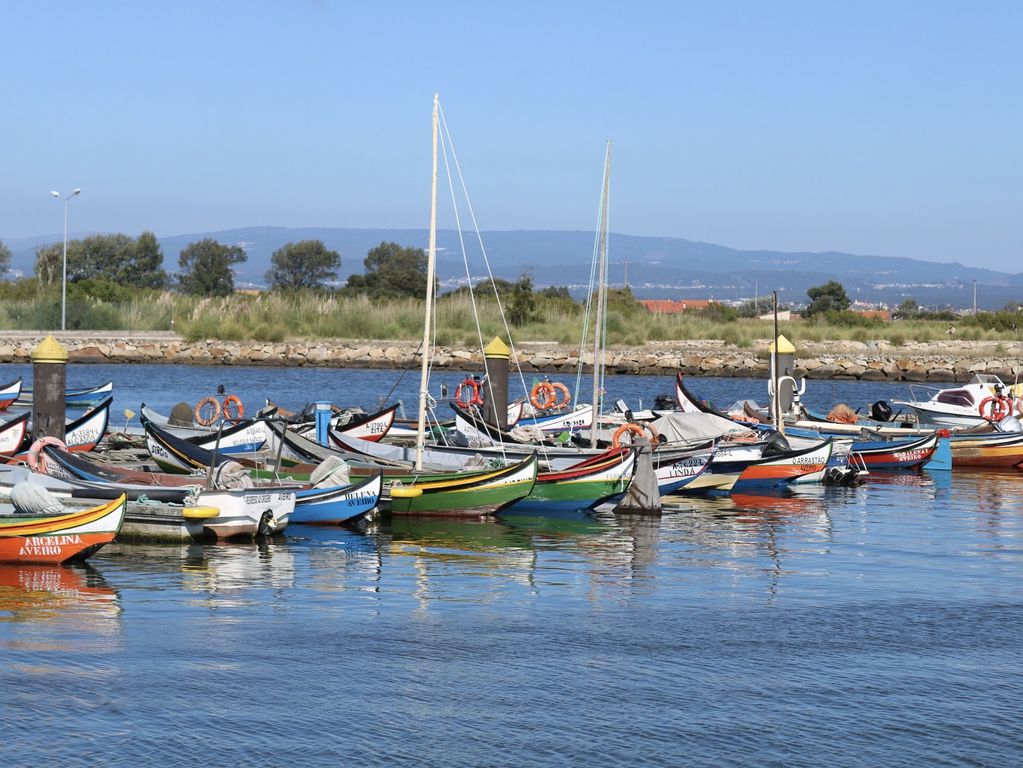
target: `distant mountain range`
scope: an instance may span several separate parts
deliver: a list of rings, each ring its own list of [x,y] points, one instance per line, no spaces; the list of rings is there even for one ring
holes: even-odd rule
[[[949,263],[894,257],[866,256],[835,252],[742,251],[718,245],[673,238],[611,234],[609,238],[609,281],[614,285],[628,284],[640,298],[710,298],[736,301],[777,290],[782,303],[806,303],[806,289],[832,279],[842,282],[851,299],[895,305],[912,296],[923,306],[971,307],[973,302],[973,282],[977,282],[977,302],[979,308],[996,309],[1013,300],[1023,300],[1023,273],[1013,274]],[[342,254],[341,283],[351,274],[363,272],[363,260],[368,250],[384,241],[426,248],[428,237],[426,229],[388,229],[251,227],[160,238],[168,273],[176,271],[178,253],[190,243],[206,238],[244,247],[249,259],[236,270],[237,285],[262,286],[272,253],[286,243],[316,238]],[[593,232],[517,230],[484,232],[482,238],[494,275],[514,280],[529,269],[537,286],[568,285],[576,296],[585,293],[595,244]],[[458,232],[451,230],[438,231],[438,269],[445,287],[455,287],[466,274]],[[5,240],[12,251],[12,268],[31,275],[36,246],[53,243],[61,237],[48,236]],[[487,275],[480,248],[473,233],[464,233],[473,283]]]

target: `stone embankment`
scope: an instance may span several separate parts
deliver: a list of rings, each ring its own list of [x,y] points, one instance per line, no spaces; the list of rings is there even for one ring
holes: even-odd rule
[[[276,343],[212,340],[189,342],[171,333],[71,332],[54,334],[69,353],[71,363],[159,363],[163,364],[303,366],[351,368],[411,368],[419,363],[416,342],[381,342],[344,340],[292,341]],[[995,342],[940,341],[893,344],[887,341],[861,342],[852,341],[802,342],[796,339],[796,376],[817,379],[858,379],[878,381],[965,381],[978,371],[1012,379],[1021,366],[1015,345]],[[706,341],[653,342],[641,348],[611,348],[607,354],[608,372],[668,375],[679,369],[688,375],[762,377],[768,371],[768,339],[744,348]],[[515,354],[524,372],[572,372],[579,362],[578,348],[543,341],[519,344]],[[42,333],[0,332],[0,362],[28,362],[33,348],[46,336]],[[435,368],[477,371],[483,366],[481,353],[442,347],[434,352],[433,363]],[[582,354],[583,363],[591,362],[593,353]]]

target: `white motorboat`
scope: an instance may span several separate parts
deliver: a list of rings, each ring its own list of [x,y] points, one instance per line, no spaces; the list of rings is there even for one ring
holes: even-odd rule
[[[996,375],[979,373],[967,384],[944,389],[917,385],[910,385],[911,400],[902,401],[896,400],[893,404],[910,408],[917,413],[921,422],[947,427],[971,427],[1000,421],[1007,416],[1014,416],[1023,411],[1023,382],[1008,386]]]

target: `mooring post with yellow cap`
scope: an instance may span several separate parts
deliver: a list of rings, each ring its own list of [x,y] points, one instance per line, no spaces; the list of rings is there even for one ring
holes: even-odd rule
[[[487,422],[503,430],[508,428],[508,381],[511,350],[499,337],[495,337],[484,349],[485,365],[487,376],[484,389],[485,393],[484,417]]]
[[[51,334],[37,345],[31,354],[33,369],[32,437],[33,441],[45,436],[54,437],[63,441],[65,435],[66,370],[69,354]]]
[[[795,354],[795,347],[785,336],[779,334],[776,338],[776,342],[770,345],[772,368],[771,372],[772,390],[777,386],[778,413],[784,415],[791,410],[795,394],[792,377],[794,368]],[[773,370],[776,363],[777,371]]]

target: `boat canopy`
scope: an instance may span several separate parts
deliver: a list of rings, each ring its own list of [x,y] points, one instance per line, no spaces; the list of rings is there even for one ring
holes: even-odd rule
[[[652,424],[668,443],[691,442],[714,439],[727,435],[748,434],[751,430],[728,419],[713,414],[705,413],[674,412],[663,415]]]

